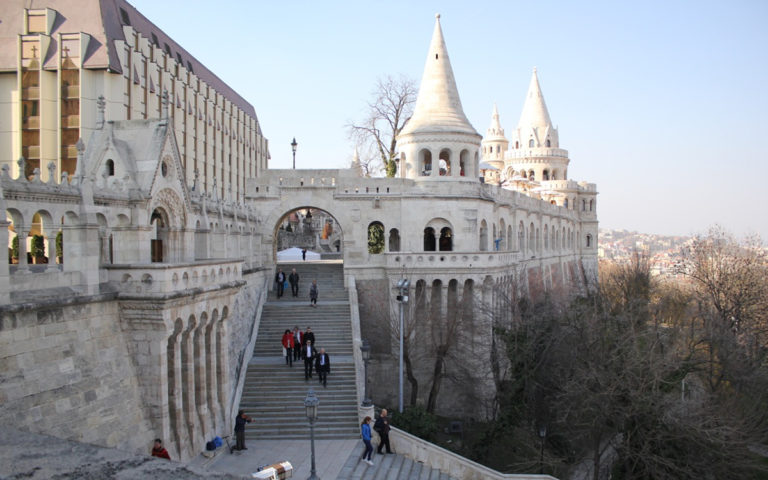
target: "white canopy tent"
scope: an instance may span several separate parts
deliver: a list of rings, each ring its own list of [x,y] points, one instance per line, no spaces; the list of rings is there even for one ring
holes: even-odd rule
[[[286,261],[302,261],[302,249],[296,247],[293,247],[277,252],[277,262]],[[306,261],[315,260],[320,260],[321,256],[319,253],[307,250],[306,253]]]

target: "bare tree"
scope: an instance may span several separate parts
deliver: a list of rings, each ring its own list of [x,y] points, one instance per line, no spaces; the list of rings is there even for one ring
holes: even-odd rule
[[[347,126],[349,137],[354,140],[359,149],[360,157],[360,166],[366,176],[377,174],[383,170],[388,177],[395,177],[397,166],[395,161],[396,151],[396,138],[413,113],[413,108],[418,90],[415,83],[412,79],[402,76],[396,78],[388,75],[378,79],[372,94],[373,99],[367,103],[366,116],[361,122],[357,123],[350,122]]]

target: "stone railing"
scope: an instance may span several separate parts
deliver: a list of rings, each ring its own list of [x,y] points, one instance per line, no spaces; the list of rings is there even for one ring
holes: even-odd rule
[[[398,454],[404,455],[416,462],[421,462],[431,467],[449,474],[454,478],[462,480],[558,480],[550,475],[536,474],[504,474],[468,459],[396,428],[392,428],[390,432],[391,441]]]
[[[386,268],[436,268],[445,269],[468,268],[489,268],[506,266],[515,264],[524,259],[519,251],[489,251],[467,252],[440,251],[432,252],[391,252],[380,255],[386,258]]]
[[[516,149],[507,150],[504,155],[505,159],[513,159],[533,157],[543,157],[541,156],[553,157],[568,158],[568,150],[557,148],[541,148],[533,147],[535,148]]]
[[[172,264],[158,263],[138,265],[113,265],[105,266],[108,272],[109,282],[117,287],[122,293],[131,294],[168,294],[189,289],[208,289],[222,284],[242,281],[242,260],[208,259],[191,263]]]

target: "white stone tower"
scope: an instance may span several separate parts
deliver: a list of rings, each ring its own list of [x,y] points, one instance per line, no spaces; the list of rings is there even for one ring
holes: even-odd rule
[[[569,162],[567,150],[559,149],[559,137],[557,129],[553,126],[539,84],[536,67],[534,68],[527,95],[518,126],[512,136],[512,143],[506,156],[505,177],[510,178],[515,174],[535,181],[562,180],[567,180],[567,169]]]
[[[479,150],[481,137],[469,122],[463,111],[441,28],[438,14],[413,115],[397,138],[402,168],[398,176],[418,180],[465,180],[478,181]]]
[[[504,167],[504,156],[508,148],[509,142],[505,136],[504,130],[501,126],[497,107],[494,103],[491,124],[487,131],[486,135],[482,141],[482,147],[483,161],[497,168],[501,171]]]

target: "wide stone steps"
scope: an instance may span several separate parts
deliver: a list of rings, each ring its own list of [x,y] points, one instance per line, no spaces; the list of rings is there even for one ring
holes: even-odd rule
[[[295,264],[301,278],[299,298],[291,297],[290,289],[278,300],[272,291],[263,309],[253,355],[248,367],[240,405],[255,420],[246,427],[246,439],[279,439],[306,438],[309,428],[304,401],[310,388],[314,389],[320,401],[314,435],[319,439],[358,438],[360,433],[357,415],[358,405],[348,293],[343,284],[343,264],[333,262]],[[316,371],[311,379],[304,380],[304,360],[293,361],[293,367],[289,367],[282,356],[282,337],[286,329],[292,330],[297,325],[303,332],[310,326],[316,338],[316,347],[325,348],[330,357],[331,369],[326,388],[319,384]],[[320,291],[318,307],[309,307],[308,286],[313,278],[317,278]],[[289,273],[293,265],[279,264],[283,271]]]
[[[309,303],[309,290],[312,280],[316,279],[318,286],[318,303],[336,300],[344,300],[348,299],[345,288],[342,264],[333,262],[302,262],[298,263],[281,263],[277,266],[288,276],[294,267],[300,276],[298,297],[291,297],[290,284],[280,301],[293,300]],[[269,294],[269,300],[277,299],[276,292],[273,288]]]
[[[371,466],[364,462],[360,461],[364,448],[361,440],[359,449],[352,453],[339,473],[336,480],[455,480],[454,477],[435,469],[397,454],[376,454],[376,446],[374,441],[374,452],[371,458],[375,465]]]

